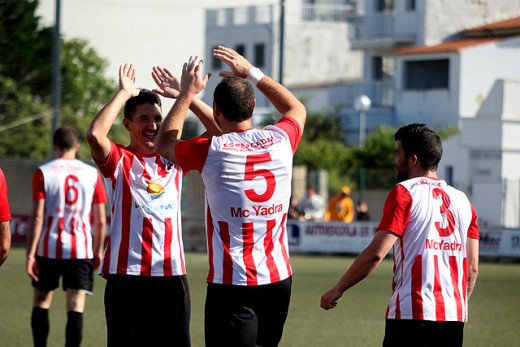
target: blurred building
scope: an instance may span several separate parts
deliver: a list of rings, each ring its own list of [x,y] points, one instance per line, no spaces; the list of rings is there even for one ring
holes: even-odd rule
[[[286,0],[273,5],[206,10],[206,35],[205,52],[213,73],[218,73],[223,66],[211,58],[211,49],[220,44],[233,47],[269,75],[281,81],[306,102],[307,108],[314,112],[326,108],[337,110],[343,115],[348,143],[357,144],[360,128],[360,115],[353,107],[355,97],[364,93],[372,100],[372,107],[366,114],[366,131],[381,125],[398,126],[413,122],[425,123],[435,128],[455,127],[460,130],[459,135],[446,141],[444,158],[438,174],[470,196],[484,225],[520,228],[520,174],[518,169],[520,146],[519,128],[520,109],[515,92],[519,92],[520,71],[517,67],[520,50],[520,6],[520,0],[392,0],[322,1]],[[257,101],[262,114],[270,114],[269,105],[261,96]],[[206,95],[206,101],[211,103],[212,95]]]

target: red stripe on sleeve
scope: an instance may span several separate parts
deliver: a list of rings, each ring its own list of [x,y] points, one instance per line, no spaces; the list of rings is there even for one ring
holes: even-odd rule
[[[246,268],[247,280],[247,285],[258,285],[257,274],[257,270],[255,265],[253,256],[254,242],[254,227],[253,223],[243,223],[242,227],[243,249],[243,256],[244,264]]]
[[[442,292],[442,288],[440,272],[439,267],[439,260],[437,255],[434,255],[434,285],[433,292],[435,300],[436,321],[446,321],[445,314],[445,304]]]
[[[294,154],[297,148],[297,146],[301,139],[302,135],[302,130],[298,122],[294,118],[290,117],[282,117],[278,123],[274,125],[283,130],[288,135],[293,153]]]
[[[118,254],[117,273],[120,274],[126,274],[127,270],[128,262],[129,236],[130,232],[131,208],[132,202],[132,197],[130,189],[129,174],[134,157],[132,153],[127,153],[123,159],[123,168],[122,173],[123,177],[122,192],[122,197],[121,201],[122,207],[121,235],[120,246]]]
[[[385,202],[383,216],[377,230],[386,230],[394,233],[400,236],[402,235],[409,219],[412,202],[412,198],[408,190],[402,185],[398,184],[389,194]]]
[[[99,173],[98,171],[97,174],[97,180],[93,197],[92,204],[96,204],[105,203],[108,201],[107,198],[103,182]]]
[[[422,288],[422,256],[418,255],[415,259],[414,264],[412,265],[411,288],[412,307],[412,311],[413,319],[423,319],[423,311]]]
[[[71,227],[70,225],[71,231],[71,259],[76,259],[77,257],[77,246],[76,241],[77,243],[76,230],[76,222],[75,218],[72,218],[71,221]]]
[[[228,225],[226,222],[218,221],[222,242],[223,250],[223,284],[232,284],[233,274],[233,269],[232,258],[230,252],[230,238]]]
[[[206,213],[206,217],[207,245],[208,251],[209,269],[207,279],[207,283],[212,283],[214,278],[213,249],[213,231],[214,233],[212,217],[210,210],[208,205],[208,207]]]
[[[32,186],[33,193],[32,198],[34,200],[41,200],[45,198],[44,179],[41,169],[37,169],[33,175]]]
[[[270,279],[271,283],[275,283],[280,281],[280,276],[273,257],[272,252],[274,248],[274,243],[272,239],[272,232],[276,224],[276,220],[267,220],[267,231],[264,240],[264,247],[266,254],[266,263],[270,273]]]
[[[166,218],[165,221],[165,226],[164,249],[164,259],[163,268],[164,276],[171,276],[173,275],[172,266],[171,252],[172,234],[172,227],[171,218]]]
[[[151,276],[152,253],[153,231],[153,227],[151,218],[143,218],[142,240],[141,263],[141,276]]]
[[[471,238],[475,239],[479,239],[479,228],[477,222],[477,216],[474,207],[471,205],[472,218],[470,226],[468,230],[468,237]]]
[[[211,142],[211,139],[205,138],[196,138],[188,140],[179,142],[175,147],[175,157],[179,165],[184,171],[195,170],[201,171],[205,164]]]
[[[454,290],[454,297],[456,302],[457,312],[457,318],[459,322],[463,322],[463,313],[461,295],[459,288],[459,280],[458,267],[457,258],[454,256],[450,256],[449,259],[450,270],[453,290]]]

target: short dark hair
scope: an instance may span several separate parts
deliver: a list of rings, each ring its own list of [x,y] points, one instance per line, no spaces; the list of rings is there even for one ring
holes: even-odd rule
[[[228,121],[236,122],[240,122],[252,118],[255,103],[253,87],[251,85],[247,80],[236,77],[224,77],[214,90],[214,102],[222,114]]]
[[[436,133],[424,124],[413,123],[402,127],[395,133],[394,137],[396,141],[400,141],[403,149],[407,157],[413,154],[416,155],[424,170],[437,170],[438,165],[442,157],[443,150],[441,140],[437,133]]]
[[[138,95],[131,98],[125,103],[124,112],[124,117],[130,120],[134,117],[135,110],[138,105],[146,104],[148,103],[153,105],[156,104],[161,108],[161,100],[158,95],[154,92],[146,89],[141,89]]]
[[[78,135],[77,130],[70,126],[63,126],[58,128],[53,135],[53,144],[62,150],[69,150],[74,148],[78,143]]]

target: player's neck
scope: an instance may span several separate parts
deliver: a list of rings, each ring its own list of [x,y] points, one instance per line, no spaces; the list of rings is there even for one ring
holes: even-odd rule
[[[241,131],[251,129],[252,127],[251,119],[250,119],[239,122],[229,122],[225,121],[221,123],[222,129],[222,133],[228,133],[237,131]]]
[[[76,151],[63,151],[59,152],[55,152],[55,154],[56,158],[60,159],[71,160],[76,158]]]

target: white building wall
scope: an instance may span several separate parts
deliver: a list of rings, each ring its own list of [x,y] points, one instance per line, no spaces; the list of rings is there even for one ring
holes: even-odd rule
[[[520,79],[520,71],[518,64],[520,57],[520,37],[515,37],[497,42],[484,44],[465,49],[460,52],[460,78],[461,82],[460,93],[460,110],[459,112],[461,117],[474,117],[479,109],[481,101],[486,97],[496,80],[501,79]]]
[[[351,51],[347,35],[347,23],[301,22],[300,23],[289,24],[286,28],[284,59],[284,83],[289,87],[307,85],[333,84],[361,78],[361,51]]]
[[[435,127],[458,126],[459,85],[460,85],[459,69],[460,59],[458,54],[454,53],[440,53],[436,54],[406,55],[396,56],[396,72],[394,76],[395,85],[397,89],[396,93],[395,108],[400,124],[404,124],[416,122],[424,123],[430,126]],[[449,89],[409,90],[405,90],[405,76],[404,65],[406,61],[412,61],[433,60],[436,59],[449,59]]]
[[[428,45],[436,44],[461,31],[473,27],[514,17],[520,13],[520,0],[424,0],[426,3],[425,32],[423,44]],[[418,3],[424,1],[415,1]]]

